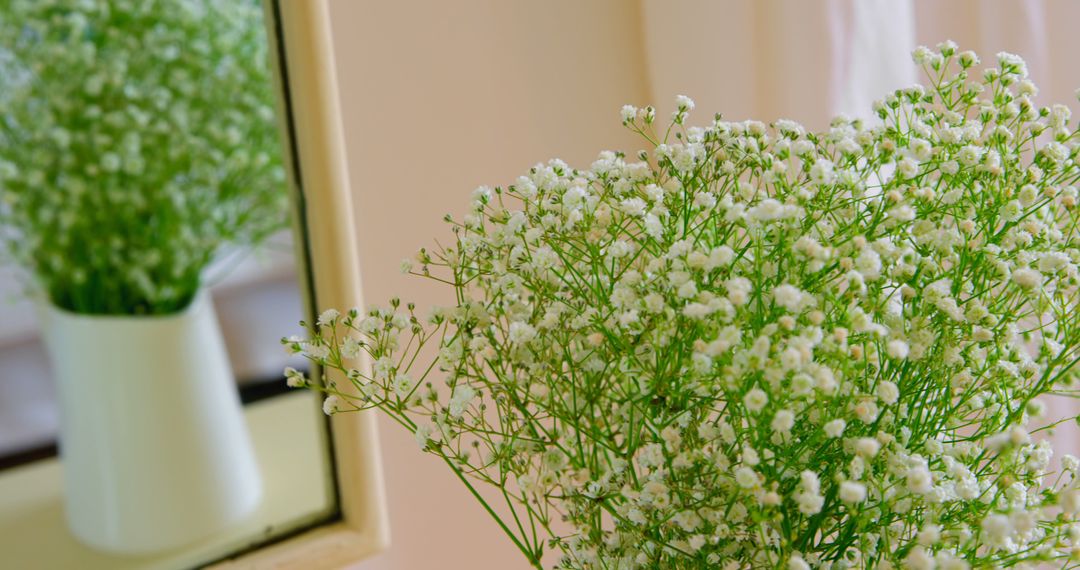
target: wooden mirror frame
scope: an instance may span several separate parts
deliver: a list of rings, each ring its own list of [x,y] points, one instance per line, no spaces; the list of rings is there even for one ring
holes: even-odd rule
[[[297,209],[298,234],[308,237],[296,241],[306,249],[297,256],[307,263],[309,309],[308,319],[322,307],[363,307],[353,207],[347,168],[327,0],[263,0],[269,39],[279,96],[279,115],[286,148],[286,163]],[[338,568],[363,560],[387,548],[389,541],[389,525],[374,411],[333,415],[329,420],[340,518],[213,566],[220,569],[263,568],[316,570]]]

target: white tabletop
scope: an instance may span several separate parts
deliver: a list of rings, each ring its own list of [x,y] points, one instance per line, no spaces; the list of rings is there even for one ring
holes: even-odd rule
[[[148,557],[119,557],[92,550],[77,542],[67,530],[63,518],[61,488],[62,469],[58,460],[51,459],[0,472],[0,567],[27,570],[57,570],[73,568],[84,570],[172,569],[196,566],[222,557],[264,540],[265,536],[279,536],[327,517],[334,510],[324,416],[319,412],[316,395],[305,390],[250,404],[245,411],[265,482],[264,503],[249,521],[232,531],[182,549]]]

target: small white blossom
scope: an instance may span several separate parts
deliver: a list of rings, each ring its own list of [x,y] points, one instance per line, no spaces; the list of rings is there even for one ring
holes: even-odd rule
[[[910,350],[909,346],[905,341],[897,339],[888,341],[886,347],[886,351],[889,357],[895,359],[900,360],[907,359]]]
[[[306,386],[307,382],[303,373],[291,367],[287,367],[284,372],[287,380],[287,385],[290,387],[297,388]]]
[[[743,400],[743,402],[747,409],[753,412],[761,411],[768,402],[768,396],[763,390],[756,388],[749,390]]]
[[[336,395],[329,395],[324,399],[322,408],[324,413],[327,415],[332,415],[343,410],[343,404],[340,397]]]
[[[748,211],[748,214],[752,219],[765,222],[775,220],[784,216],[786,212],[785,206],[774,199],[769,198],[762,201]]]
[[[835,419],[825,423],[824,430],[827,436],[833,438],[837,438],[842,435],[846,426],[846,422],[842,419]]]
[[[885,405],[890,405],[895,403],[899,400],[900,394],[899,389],[896,384],[890,381],[883,381],[878,385],[876,393]],[[890,356],[897,357],[890,354]]]
[[[1029,289],[1041,286],[1043,277],[1038,271],[1028,268],[1022,268],[1013,272],[1012,277],[1014,282],[1025,289]]]
[[[794,427],[795,421],[795,415],[789,410],[779,410],[775,415],[770,425],[774,431],[784,433],[789,432]]]
[[[318,316],[317,323],[320,326],[331,326],[340,316],[340,312],[335,309],[327,309]]]
[[[795,555],[788,559],[787,570],[810,570],[810,566],[807,564],[803,558],[797,555]]]
[[[840,499],[846,503],[858,503],[863,502],[866,498],[867,490],[864,484],[850,481],[845,481],[840,484],[839,495]]]
[[[791,312],[797,312],[803,302],[804,294],[799,289],[793,286],[785,284],[776,288],[773,293],[777,304]]]
[[[735,470],[735,480],[738,485],[743,488],[751,488],[758,484],[758,476],[751,467],[741,466]]]
[[[509,340],[511,344],[518,345],[526,345],[536,337],[537,333],[536,329],[527,323],[519,322],[510,323],[509,332]]]
[[[911,570],[935,570],[936,566],[936,562],[931,553],[921,546],[915,546],[904,559],[905,567]]]
[[[879,452],[881,445],[876,439],[863,437],[856,440],[855,446],[856,452],[863,457],[872,458]]]
[[[933,480],[928,468],[921,466],[915,466],[908,470],[906,476],[906,487],[912,492],[918,494],[928,494],[933,488]]]

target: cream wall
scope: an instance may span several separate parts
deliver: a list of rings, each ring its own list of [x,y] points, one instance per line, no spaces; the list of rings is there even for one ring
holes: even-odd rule
[[[537,161],[559,156],[574,165],[587,166],[601,149],[637,150],[638,145],[618,123],[620,105],[655,103],[665,115],[675,94],[686,93],[698,101],[697,123],[719,110],[732,119],[793,118],[819,129],[837,112],[865,115],[870,101],[919,79],[907,55],[913,47],[952,38],[989,59],[1001,49],[1027,56],[1045,101],[1069,101],[1080,82],[1080,36],[1070,35],[1080,17],[1080,3],[1069,0],[1024,0],[936,2],[929,0],[605,0],[572,1],[480,0],[379,2],[359,0],[330,0],[351,178],[355,200],[366,300],[377,303],[396,295],[425,307],[447,300],[437,286],[398,274],[399,262],[420,247],[450,236],[440,218],[446,213],[461,213],[471,190],[481,184],[507,184]],[[356,567],[360,570],[440,568],[509,569],[526,567],[515,550],[440,462],[419,452],[411,436],[384,421],[382,435],[393,537],[390,552]]]
[[[508,184],[538,161],[556,157],[586,167],[603,148],[637,148],[619,123],[619,108],[626,102],[644,103],[648,99],[641,64],[638,11],[625,0],[520,2],[481,0],[445,2],[364,2],[333,0],[331,5],[351,178],[356,203],[365,299],[373,303],[399,296],[423,307],[447,300],[421,280],[399,274],[399,261],[436,239],[449,236],[441,220],[445,213],[461,213],[471,191],[480,184]],[[440,568],[509,569],[527,567],[510,543],[439,460],[420,453],[412,436],[386,421],[381,424],[393,543],[390,552],[358,567],[365,570]]]

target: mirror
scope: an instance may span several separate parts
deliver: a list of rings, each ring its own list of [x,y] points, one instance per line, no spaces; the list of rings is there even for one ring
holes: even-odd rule
[[[304,200],[286,175],[288,148],[281,140],[271,59],[275,59],[261,5],[253,0],[130,1],[112,0],[0,0],[0,315],[0,547],[6,566],[34,568],[165,568],[202,566],[337,517],[328,425],[314,393],[289,391],[281,369],[301,365],[278,346],[311,311],[305,227],[296,212]]]

